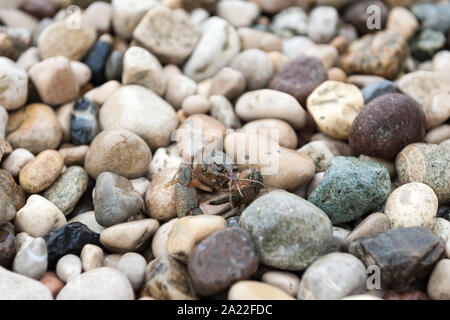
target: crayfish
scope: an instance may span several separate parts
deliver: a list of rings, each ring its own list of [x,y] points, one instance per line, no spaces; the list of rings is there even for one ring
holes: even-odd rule
[[[199,155],[203,157],[198,161],[193,161],[181,164],[174,178],[175,186],[175,206],[178,217],[182,217],[190,215],[201,215],[203,213],[199,206],[199,201],[197,193],[197,189],[208,192],[228,189],[228,194],[219,199],[207,202],[210,205],[219,205],[229,203],[217,214],[222,215],[237,207],[251,203],[256,197],[264,185],[262,176],[259,170],[252,168],[245,169],[241,172],[238,172],[238,168],[234,166],[230,158],[223,152],[216,150],[209,152],[201,150],[194,159],[198,160]]]

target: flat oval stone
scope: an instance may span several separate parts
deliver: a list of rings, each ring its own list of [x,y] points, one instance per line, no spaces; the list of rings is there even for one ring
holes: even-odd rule
[[[279,269],[295,271],[304,270],[315,260],[331,248],[332,240],[332,224],[326,215],[318,208],[309,202],[293,194],[282,191],[273,191],[257,199],[245,209],[240,218],[240,226],[249,231],[256,243],[260,257],[262,263]]]
[[[436,266],[433,271],[428,282],[427,291],[430,297],[434,300],[450,300],[450,259],[441,259]]]
[[[438,145],[421,143],[417,143],[406,146],[398,155],[396,161],[396,168],[399,179],[402,184],[413,182],[420,182],[429,186],[436,194],[440,203],[446,203],[450,201],[450,180],[448,179],[450,167],[450,154],[443,148]]]
[[[332,159],[329,167],[320,183],[309,196],[308,200],[326,213],[334,224],[345,223],[360,217],[364,214],[375,208],[386,200],[390,192],[391,185],[389,173],[386,168],[376,162],[363,160],[352,157],[344,157],[340,156]]]
[[[228,293],[228,300],[293,300],[295,299],[284,291],[272,285],[267,284],[262,282],[254,281],[248,281],[240,281],[234,284],[230,289]]]
[[[422,141],[425,135],[425,115],[419,105],[413,100],[406,95],[394,93],[383,95],[373,100],[368,104],[364,108],[354,121],[349,136],[349,142],[352,149],[355,153],[359,154],[390,159],[394,158],[403,148],[409,144]]]
[[[117,264],[116,268],[124,274],[125,274],[132,285],[134,290],[137,291],[142,287],[144,281],[146,268],[147,267],[147,263],[145,259],[142,255],[132,252],[122,255]]]
[[[287,93],[295,97],[303,106],[306,102],[307,98],[315,88],[328,79],[327,71],[320,60],[316,58],[308,56],[304,56],[292,59],[284,65],[280,71],[278,72],[270,83],[269,88],[275,90]]]
[[[26,199],[25,193],[21,186],[16,183],[13,177],[10,172],[6,170],[0,169],[0,192],[6,193],[10,198],[12,200],[13,204],[17,210],[21,209],[25,205]]]
[[[70,128],[71,142],[77,146],[84,145],[89,145],[98,133],[100,129],[97,119],[98,108],[95,104],[86,98],[80,98],[75,104],[72,112],[70,118]]]
[[[225,290],[234,283],[238,281],[248,279],[257,271],[259,260],[255,245],[250,235],[245,229],[234,227],[222,230],[214,233],[199,243],[189,257],[188,269],[194,290],[203,296],[213,296]]]
[[[67,254],[74,254],[79,255],[83,247],[88,243],[100,246],[99,235],[91,230],[85,225],[79,222],[72,222],[46,234],[44,238],[46,240],[48,252],[48,265],[50,269],[55,267],[58,260],[63,256]]]
[[[125,221],[129,218],[139,213],[144,204],[142,197],[135,191],[131,183],[127,178],[108,172],[104,172],[97,177],[95,189],[93,196],[94,208],[95,216],[98,223],[104,227],[109,227]]]
[[[15,257],[17,245],[17,241],[12,228],[10,229],[7,224],[0,227],[0,267],[9,268],[11,263]]]
[[[281,289],[286,292],[292,296],[296,296],[297,294],[300,282],[300,278],[296,275],[294,273],[281,271],[268,271],[262,276],[261,280],[264,282],[274,286]]]
[[[86,172],[82,167],[76,166],[72,166],[62,173],[58,179],[52,184],[52,186],[43,192],[42,196],[50,201],[58,207],[64,215],[70,214],[87,189],[89,180],[89,178]]]
[[[52,295],[49,289],[43,284],[38,281],[22,275],[10,271],[0,266],[0,300],[53,300]]]
[[[134,300],[134,295],[133,288],[125,275],[115,269],[107,267],[102,267],[85,272],[71,280],[59,293],[56,300]]]
[[[349,252],[364,262],[367,267],[373,265],[380,267],[382,289],[383,288],[387,289],[391,288],[398,291],[405,289],[417,279],[425,278],[429,274],[433,267],[444,251],[444,244],[443,239],[424,227],[411,227],[407,228],[395,229],[380,234],[364,237],[352,242],[349,247]]]

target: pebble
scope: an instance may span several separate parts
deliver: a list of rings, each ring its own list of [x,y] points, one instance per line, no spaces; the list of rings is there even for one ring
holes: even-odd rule
[[[447,203],[450,198],[450,188],[448,180],[446,179],[450,155],[445,150],[445,149],[437,145],[420,143],[417,143],[406,146],[398,155],[396,161],[396,166],[399,179],[402,184],[413,182],[418,182],[423,183],[431,187],[439,199],[439,203]]]
[[[270,83],[269,88],[287,93],[295,97],[300,103],[304,105],[309,95],[313,92],[315,88],[328,79],[327,73],[325,68],[319,59],[312,57],[298,57],[287,62],[277,74]]]
[[[240,121],[235,112],[235,110],[229,100],[223,96],[219,95],[212,95],[209,99],[211,106],[210,115],[224,125],[227,129],[237,129],[242,127],[241,121]]]
[[[79,222],[72,222],[74,223],[67,224],[46,234],[44,238],[47,242],[48,258],[48,263],[49,269],[53,269],[60,258],[68,254],[79,255],[83,247],[87,244],[92,244],[100,246],[99,239],[99,235],[91,230],[85,225]]]
[[[81,60],[88,52],[90,48],[94,45],[96,38],[96,30],[85,21],[81,20],[80,28],[67,28],[68,20],[64,20],[52,23],[41,32],[37,40],[37,45],[40,55],[44,60],[52,57],[63,56],[70,60]]]
[[[106,229],[101,233],[100,238],[101,243],[109,250],[115,253],[137,252],[144,248],[147,245],[150,238],[156,231],[159,227],[158,221],[154,219],[143,219],[143,220],[127,222],[115,225]]]
[[[96,1],[89,5],[83,13],[83,19],[93,27],[96,29],[99,34],[107,33],[110,30],[112,22],[112,8],[111,4],[101,1]]]
[[[6,133],[7,124],[9,116],[8,113],[4,107],[0,105],[0,139],[5,139]]]
[[[380,96],[368,103],[354,121],[349,136],[349,143],[353,151],[357,154],[363,154],[371,156],[392,159],[406,146],[412,143],[422,141],[425,135],[425,115],[420,107],[414,100],[403,94],[394,93]]]
[[[55,272],[51,271],[46,271],[42,277],[41,276],[40,282],[46,286],[51,292],[53,299],[55,299],[60,290],[64,287],[65,284],[58,278]]]
[[[134,300],[134,295],[133,288],[125,275],[119,271],[115,269],[107,267],[101,267],[85,272],[78,276],[73,278],[59,293],[56,300]]]
[[[314,161],[315,167],[315,173],[326,171],[328,168],[330,163],[333,158],[340,155],[338,149],[334,146],[326,141],[313,141],[308,143],[298,150],[300,152],[307,155]]]
[[[55,5],[51,2],[40,0],[27,0],[25,1],[21,1],[20,8],[21,9],[30,14],[40,19],[48,17],[52,17],[55,15],[56,11]]]
[[[121,83],[115,80],[111,80],[96,88],[91,90],[87,93],[85,94],[85,98],[91,100],[94,104],[98,106],[102,106],[115,92],[121,88]]]
[[[411,227],[407,228],[395,229],[386,232],[361,238],[351,243],[349,247],[349,252],[364,262],[366,266],[372,265],[379,266],[381,273],[381,284],[382,288],[389,288],[399,291],[406,288],[414,281],[423,277],[430,272],[436,262],[444,251],[444,245],[443,240],[428,229],[424,227]]]
[[[255,19],[260,15],[260,8],[254,3],[245,1],[237,0],[231,0],[227,1],[219,1],[217,8],[217,15],[222,18],[226,20],[235,27],[250,26]]]
[[[146,269],[145,277],[144,292],[146,293],[156,300],[193,300],[196,298],[191,286],[190,277],[186,266],[174,259],[168,256],[164,256],[159,258],[158,258],[149,263]]]
[[[121,272],[126,275],[132,286],[134,291],[138,291],[142,286],[144,282],[145,276],[145,272],[147,265],[146,261],[142,255],[133,252],[122,255],[116,267]]]
[[[281,38],[274,34],[267,32],[247,27],[239,27],[238,30],[238,34],[240,38],[242,50],[255,49],[259,49],[269,53],[273,51],[282,51],[282,42]]]
[[[450,238],[447,242],[446,247],[446,254],[447,258],[450,258]]]
[[[0,19],[4,25],[8,27],[24,29],[31,32],[37,27],[38,23],[37,19],[31,15],[23,11],[14,9],[4,9],[0,10]]]
[[[292,149],[296,148],[298,144],[298,139],[296,133],[292,127],[286,122],[282,120],[274,119],[262,119],[249,122],[242,127],[243,132],[255,132],[258,134],[269,134],[273,132],[277,132],[277,142],[280,146]]]
[[[95,43],[90,50],[83,62],[90,68],[92,75],[91,80],[90,78],[92,84],[97,85],[103,84],[106,81],[105,72],[107,60],[111,52],[112,48],[112,40],[111,36],[107,35],[103,35]]]
[[[124,54],[120,51],[116,51],[115,49],[108,58],[106,62],[105,71],[105,76],[108,81],[114,80],[118,81],[121,80],[123,71],[123,60]]]
[[[388,217],[384,213],[376,212],[369,215],[356,226],[342,241],[341,246],[343,249],[347,250],[350,243],[360,238],[386,232],[391,228],[390,222]]]
[[[177,215],[174,201],[173,201],[175,194],[175,184],[173,183],[173,179],[177,173],[177,166],[172,168],[166,168],[154,174],[149,187],[145,195],[145,205],[147,214],[152,218],[162,221],[166,221],[175,218]]]
[[[0,105],[8,111],[17,109],[21,107],[25,104],[27,100],[28,90],[28,76],[26,72],[20,68],[18,66],[15,62],[11,60],[6,57],[0,57],[0,86],[2,87],[2,91],[0,93]]]
[[[90,68],[84,63],[77,61],[71,61],[70,64],[71,68],[76,79],[79,87],[83,87],[84,86],[90,81],[92,76],[92,72]]]
[[[140,177],[142,178],[138,178],[130,180],[134,190],[142,197],[144,197],[148,188],[150,184],[150,181],[145,177]]]
[[[148,11],[134,31],[133,38],[140,44],[159,58],[160,61],[165,64],[181,64],[188,58],[195,48],[200,38],[200,33],[191,21],[185,11],[178,9],[172,10],[164,6],[158,6]]]
[[[52,300],[52,295],[49,289],[43,284],[37,281],[26,276],[21,275],[10,271],[0,266],[0,300]]]
[[[17,242],[16,238],[14,234],[14,227],[10,224],[6,224],[0,227],[0,267],[9,268],[15,256],[17,246]]]
[[[307,102],[307,108],[320,130],[329,136],[336,139],[346,140],[350,132],[353,123],[364,106],[364,98],[360,90],[355,85],[334,81],[328,80],[319,85],[308,97]]]
[[[95,245],[90,244],[86,244],[81,251],[80,256],[82,264],[83,271],[86,272],[90,270],[91,270],[102,267],[104,255],[103,250],[99,247]]]
[[[371,83],[363,87],[361,91],[363,93],[364,99],[365,104],[367,104],[376,98],[383,95],[391,93],[396,93],[396,88],[394,83],[388,80],[383,80],[385,81],[375,82]]]
[[[389,13],[386,24],[386,30],[396,32],[402,35],[406,39],[408,40],[413,37],[415,33],[419,27],[419,22],[411,11],[403,7],[393,7]]]
[[[176,145],[173,145],[169,148],[158,148],[153,155],[152,160],[150,164],[148,176],[152,178],[159,172],[165,169],[173,168],[177,169],[183,160],[178,154],[178,151]]]
[[[347,253],[331,253],[322,257],[311,265],[302,276],[297,296],[298,300],[334,300],[343,298],[353,293],[362,292],[366,284],[367,275],[365,266],[359,259]]]
[[[16,212],[15,206],[14,205],[11,199],[5,192],[1,191],[0,192],[0,225],[2,225],[15,218]]]
[[[240,47],[240,42],[238,33],[228,22],[218,17],[212,17],[205,21],[201,26],[202,32],[201,37],[196,47],[184,66],[183,73],[195,81],[201,81],[213,76],[221,69],[228,64],[235,55],[239,53]]]
[[[175,75],[168,80],[166,91],[164,98],[168,102],[176,109],[180,109],[185,99],[190,96],[195,94],[197,90],[197,84],[192,80],[190,78],[183,75]]]
[[[331,247],[332,235],[332,228],[330,220],[321,210],[305,200],[295,195],[281,191],[274,191],[257,199],[245,209],[240,218],[240,225],[249,231],[255,240],[262,263],[283,270],[297,271],[304,270],[316,259],[324,253]],[[308,243],[308,250],[302,245]],[[292,233],[289,229],[298,230]]]
[[[189,116],[195,114],[205,114],[209,112],[211,108],[211,104],[210,104],[209,100],[208,100],[202,96],[198,95],[193,95],[188,97],[183,101],[182,105],[182,109],[187,116]]]
[[[345,157],[339,156],[332,159],[329,167],[319,184],[309,196],[308,200],[326,213],[334,224],[345,223],[356,219],[380,205],[386,200],[390,192],[391,185],[389,173],[386,168],[375,162],[362,160],[352,157]]]
[[[247,280],[245,281],[240,281],[234,284],[230,289],[228,293],[228,300],[288,300],[294,300],[294,298],[284,291],[280,289],[275,286],[265,283],[256,281]]]
[[[238,71],[231,68],[225,67],[218,72],[212,79],[211,87],[208,95],[211,96],[218,95],[223,96],[230,100],[239,97],[244,91],[246,87],[246,79],[242,73]]]
[[[178,125],[176,114],[172,106],[151,91],[143,87],[135,85],[122,86],[105,102],[100,111],[100,124],[104,130],[116,130],[123,129],[131,131],[141,137],[149,146],[151,150],[155,150],[159,147],[167,146],[170,142],[172,131],[176,129]],[[158,113],[158,117],[154,116]]]
[[[53,184],[63,170],[64,161],[61,155],[56,150],[47,150],[40,153],[32,160],[20,171],[19,178],[20,184],[25,191],[31,194],[39,193]]]
[[[53,109],[47,105],[41,104],[32,104],[17,112],[10,115],[9,120],[7,140],[12,146],[14,149],[23,148],[36,155],[45,150],[52,149],[56,149],[59,145],[62,139],[63,132]]]
[[[141,20],[145,15],[148,11],[157,5],[157,1],[149,0],[151,1],[133,0],[113,0],[111,4],[112,6],[112,20],[113,28],[116,34],[125,39],[131,38],[134,30]]]
[[[19,210],[17,212],[15,220],[15,227],[18,232],[25,232],[34,237],[41,237],[50,231],[57,229],[67,223],[66,219],[62,212],[51,202],[39,195],[35,194],[28,198],[25,206]]]
[[[142,197],[135,191],[130,181],[125,177],[109,172],[103,172],[97,177],[93,199],[95,215],[97,222],[104,227],[109,227],[124,222],[129,218],[139,213],[144,204]]]
[[[122,255],[120,254],[109,254],[105,256],[104,255],[103,266],[106,267],[116,268],[117,265]]]
[[[428,295],[434,300],[450,300],[450,278],[449,274],[450,268],[450,259],[441,259],[435,267],[432,273],[428,282],[427,289]]]
[[[158,59],[145,49],[138,47],[131,47],[126,52],[123,59],[123,65],[122,84],[127,85],[134,84],[143,86],[151,90],[161,96],[164,94],[166,87],[167,80],[163,72],[163,69]]]
[[[320,6],[315,8],[310,12],[307,32],[310,39],[317,43],[327,43],[332,40],[336,33],[339,17],[338,11],[334,7]]]
[[[163,224],[161,226],[157,231],[153,237],[151,246],[152,250],[152,252],[155,258],[160,258],[164,256],[168,256],[167,250],[166,247],[167,241],[171,230],[173,226],[178,220],[178,218],[174,218]]]
[[[59,279],[65,283],[69,283],[73,279],[82,273],[82,264],[81,259],[77,256],[73,254],[67,254],[59,259],[56,265],[56,273]]]
[[[11,199],[16,210],[20,209],[25,205],[26,199],[25,193],[20,185],[16,183],[12,175],[7,170],[0,169],[0,192],[6,193]]]
[[[331,80],[343,82],[345,83],[347,78],[347,77],[345,73],[342,69],[335,67],[333,67],[328,70],[327,71],[327,75],[329,80]]]
[[[343,70],[348,74],[363,74],[376,75],[391,80],[396,77],[400,70],[408,52],[406,40],[400,35],[396,33],[391,33],[384,31],[373,34],[369,34],[351,43],[347,54],[342,57],[341,62]]]
[[[420,61],[424,61],[432,58],[436,52],[445,47],[446,43],[446,37],[442,32],[434,30],[429,29],[425,29],[420,33],[418,37],[411,46],[411,52],[412,56],[416,58]]]
[[[440,236],[443,238],[445,243],[450,239],[450,221],[447,220],[443,218],[435,218],[434,221],[431,231]]]
[[[258,254],[253,240],[247,231],[238,227],[234,227],[218,231],[212,234],[199,243],[189,257],[188,269],[193,287],[195,291],[203,296],[213,296],[222,292],[236,282],[250,278],[257,270],[259,262]]]
[[[383,1],[377,0],[371,0],[367,1],[361,1],[354,3],[350,5],[346,8],[343,16],[344,20],[353,25],[361,36],[368,33],[375,32],[381,29],[385,29],[387,20],[390,13],[389,9]],[[372,15],[374,10],[371,10],[374,5],[377,9],[375,11],[377,15],[375,20]],[[376,28],[373,28],[373,24],[376,24]]]
[[[12,270],[17,273],[31,278],[39,281],[47,269],[47,249],[45,241],[42,237],[33,239],[30,243],[25,246],[19,246],[15,257],[12,266]]]
[[[264,273],[261,279],[261,281],[268,284],[278,288],[284,291],[292,296],[296,296],[299,287],[300,281],[299,277],[294,274],[294,273],[282,271],[269,271]]]
[[[294,129],[299,129],[305,126],[306,122],[306,113],[300,104],[291,95],[271,89],[263,89],[254,91],[248,92],[241,96],[237,102],[235,108],[237,115],[242,119],[247,121],[263,119],[264,118],[274,118],[287,121],[291,124]]]
[[[89,150],[89,146],[83,145],[85,146],[62,146],[62,148],[58,150],[58,151],[64,159],[64,165],[68,167],[76,165],[81,166],[84,164],[85,158],[86,155]]]
[[[23,28],[3,27],[0,31],[0,54],[5,57],[10,59],[15,60],[29,47],[31,40],[31,32],[28,30]]]
[[[432,67],[433,71],[449,71],[450,69],[450,51],[446,50],[442,50],[435,54],[432,60]]]
[[[78,146],[81,145],[88,145],[93,140],[100,130],[97,120],[97,116],[98,110],[97,106],[89,100],[85,98],[80,98],[75,104],[72,111],[70,121],[70,131],[71,139],[72,143]]]
[[[272,21],[269,27],[272,32],[282,37],[287,38],[299,35],[306,35],[308,31],[308,17],[306,13],[302,8],[296,7],[290,7],[282,11],[274,16]]]
[[[403,293],[397,293],[390,291],[385,297],[384,295],[384,300],[430,300],[428,296],[424,293],[420,291],[416,290],[417,291],[411,291]]]
[[[226,228],[227,225],[225,219],[219,216],[199,215],[201,216],[189,216],[180,218],[173,226],[169,235],[167,242],[167,251],[168,255],[183,263],[187,264],[189,258],[194,249],[203,239],[216,232]]]
[[[437,212],[438,206],[438,198],[431,188],[422,183],[416,182],[411,182],[403,185],[393,191],[387,200],[386,203],[385,213],[388,218],[393,229],[419,226],[423,226],[430,229],[433,225]]]
[[[230,64],[231,68],[238,71],[245,77],[246,81],[246,86],[248,90],[256,90],[265,88],[270,80],[273,76],[273,65],[270,59],[267,54],[263,51],[258,49],[249,49],[244,51],[243,51],[233,58]]]
[[[126,130],[111,130],[100,132],[92,142],[89,150],[86,156],[84,165],[86,170],[91,177],[96,178],[103,172],[111,172],[129,178],[135,178],[143,176],[147,172],[151,158],[151,152],[145,141],[138,136],[131,132]],[[126,144],[122,143],[126,140]]]

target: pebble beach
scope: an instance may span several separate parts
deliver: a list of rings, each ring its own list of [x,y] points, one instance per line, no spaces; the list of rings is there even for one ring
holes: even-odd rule
[[[450,300],[450,0],[51,0],[0,0],[0,300]]]

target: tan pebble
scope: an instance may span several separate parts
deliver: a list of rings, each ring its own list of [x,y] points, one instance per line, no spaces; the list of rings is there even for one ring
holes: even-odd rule
[[[169,64],[165,66],[164,65],[163,70],[164,74],[167,80],[171,80],[169,79],[176,75],[181,75],[182,73],[180,69],[177,65],[171,64]]]
[[[447,258],[450,258],[450,237],[447,241],[446,248],[445,250]]]
[[[188,260],[189,255],[198,243],[205,238],[215,232],[224,229],[227,225],[226,220],[219,216],[209,216],[204,215],[200,216],[190,216],[181,218],[173,225],[167,241],[167,253],[172,257],[186,264]]]
[[[121,83],[115,80],[111,80],[96,88],[90,91],[85,94],[85,97],[92,101],[95,105],[102,106],[115,92],[121,88]]]
[[[274,73],[275,73],[279,72],[290,59],[288,56],[278,51],[270,51],[272,52],[268,52],[268,55],[271,60],[274,67]]]
[[[64,164],[64,160],[60,153],[54,150],[48,150],[40,153],[32,160],[20,171],[19,180],[20,184],[25,191],[32,194],[37,193],[46,189],[52,185],[62,171]]]
[[[390,194],[386,202],[385,213],[389,220],[393,229],[419,226],[423,226],[431,229],[433,225],[437,212],[438,206],[438,198],[432,189],[428,186],[422,183],[416,182],[411,182],[403,185]]]
[[[450,125],[446,124],[439,125],[441,126],[436,127],[428,132],[423,140],[427,143],[434,144],[439,144],[445,140],[450,139]]]
[[[306,193],[306,197],[310,197],[309,196],[314,190],[323,178],[325,172],[318,172],[320,173],[316,173],[312,179],[310,181],[307,186]]]
[[[142,197],[144,197],[146,192],[147,191],[150,184],[150,182],[147,178],[143,177],[140,178],[132,179],[130,181],[132,185],[134,190]]]
[[[103,266],[106,267],[116,268],[117,265],[122,255],[123,254],[109,254],[105,256],[104,257],[103,262]]]
[[[171,77],[167,84],[165,95],[165,100],[171,104],[175,109],[180,109],[184,100],[188,97],[196,93],[197,88],[197,84],[192,80],[186,76],[182,75],[176,75]]]
[[[90,244],[86,244],[81,251],[80,257],[82,262],[82,267],[85,272],[93,269],[101,267],[103,263],[103,258],[104,254],[102,249],[99,247],[95,245]]]
[[[436,300],[450,300],[450,259],[443,259],[438,262],[433,271],[429,279],[427,287],[427,292],[431,299]]]
[[[346,74],[342,69],[335,67],[328,69],[327,73],[328,75],[329,80],[337,81],[345,83],[347,79],[347,75]]]
[[[67,142],[71,141],[70,124],[72,111],[75,103],[74,102],[70,102],[70,103],[65,104],[56,109],[56,116],[62,130],[62,142]]]
[[[295,300],[294,298],[284,291],[272,285],[267,284],[262,282],[254,281],[239,281],[233,285],[230,289],[228,293],[228,300]]]
[[[71,166],[76,165],[83,166],[86,155],[87,154],[89,150],[89,146],[85,145],[81,145],[83,146],[76,146],[64,147],[58,150],[58,151],[62,156],[64,159],[64,164],[67,166]]]
[[[84,224],[91,230],[95,232],[100,234],[105,228],[100,225],[96,220],[94,211],[88,211],[80,214],[68,221],[68,223],[79,222],[83,223]]]
[[[14,61],[6,57],[0,57],[0,85],[2,89],[0,92],[0,104],[7,110],[15,110],[20,108],[26,103],[28,94],[28,77],[27,72],[18,67]]]
[[[333,46],[338,50],[339,54],[343,54],[346,53],[347,50],[349,45],[349,41],[345,36],[339,35],[337,36],[329,43]]]
[[[157,5],[156,1],[127,0],[113,0],[112,3],[112,20],[114,31],[121,37],[125,39],[130,39],[134,30],[141,20],[150,9]]]
[[[309,156],[314,162],[316,169],[316,173],[323,172],[327,170],[330,163],[333,158],[340,155],[339,151],[335,146],[330,143],[326,141],[312,141],[301,148],[297,151]]]
[[[81,87],[85,85],[90,81],[92,74],[92,73],[89,67],[85,64],[81,62],[77,61],[71,61],[70,64],[71,68],[73,72],[79,87]]]
[[[175,195],[175,185],[173,180],[177,172],[177,168],[169,168],[158,172],[153,177],[145,196],[145,203],[146,211],[149,217],[162,221],[167,221],[176,217],[176,213],[175,204],[173,200]]]
[[[94,1],[83,13],[83,19],[100,33],[104,33],[109,31],[111,27],[112,19],[112,8],[110,3],[99,1]]]
[[[31,195],[28,199],[24,207],[17,212],[15,220],[15,227],[18,232],[26,232],[34,237],[42,237],[47,233],[60,227],[66,224],[67,221],[63,213],[51,202],[39,195]]]
[[[7,139],[14,149],[21,148],[27,149],[35,155],[45,150],[52,149],[56,149],[60,144],[62,137],[62,130],[55,113],[53,109],[46,105],[42,104],[32,104],[23,109],[10,115],[9,119],[7,132],[8,134]]]
[[[178,220],[178,218],[175,218],[163,224],[158,230],[153,237],[151,246],[153,254],[155,258],[159,258],[168,255],[166,247],[167,245],[167,241],[171,230],[173,226]]]
[[[158,221],[154,219],[144,219],[146,220],[135,221],[118,224],[108,228],[103,231],[100,236],[100,241],[106,248],[115,253],[137,252],[147,244],[149,239],[156,231],[159,227]]]
[[[149,177],[152,178],[159,172],[165,169],[170,168],[178,168],[181,163],[182,163],[183,159],[177,154],[171,150],[177,151],[176,145],[175,147],[165,148],[158,148],[153,155],[152,160],[150,164],[149,171]]]
[[[363,160],[366,160],[376,162],[384,166],[388,171],[392,180],[394,177],[395,179],[396,173],[395,163],[391,161],[386,160],[381,158],[377,158],[364,155],[360,155],[359,158]]]
[[[55,272],[51,271],[48,271],[44,273],[45,274],[41,277],[40,282],[43,284],[51,291],[53,298],[56,298],[57,295],[62,288],[63,288],[65,284],[58,278]]]
[[[209,100],[199,95],[191,95],[184,100],[182,104],[182,109],[187,116],[189,116],[195,114],[204,114],[208,113],[211,107]]]
[[[197,84],[197,89],[196,94],[203,96],[204,98],[208,98],[209,97],[209,93],[211,89],[213,79],[211,78],[210,78],[202,81]]]
[[[443,238],[445,243],[450,239],[450,221],[447,220],[443,218],[435,218],[431,231],[436,234]]]
[[[33,160],[35,157],[32,153],[27,150],[22,148],[18,148],[13,151],[8,157],[6,157],[2,163],[2,169],[4,169],[10,172],[13,177],[17,177],[22,168],[26,166],[29,162]]]
[[[374,82],[378,82],[386,80],[386,79],[380,76],[370,75],[359,75],[353,74],[355,75],[350,75],[347,79],[347,83],[352,84],[360,88],[362,88],[369,84],[373,83]]]
[[[292,296],[296,296],[300,282],[299,277],[294,274],[290,272],[278,271],[269,271],[263,275],[261,280],[266,283],[281,289],[287,293]]]
[[[6,9],[2,8],[0,11],[0,19],[5,26],[13,28],[23,28],[31,32],[35,30],[38,24],[37,18],[23,11],[14,9]]]
[[[419,27],[419,23],[413,13],[409,10],[400,6],[398,6],[391,9],[388,16],[386,24],[386,30],[389,31],[396,32],[400,34],[407,40],[414,36],[415,33]]]
[[[296,133],[292,127],[286,121],[275,119],[263,119],[249,122],[242,127],[242,131],[249,132],[255,131],[259,134],[266,135],[266,134],[274,138],[276,137],[278,141],[276,141],[280,146],[292,149],[296,148],[298,144],[298,139]],[[273,133],[273,136],[270,134]]]
[[[275,34],[254,29],[247,27],[239,27],[238,32],[241,42],[242,50],[253,49],[259,49],[267,52],[274,51],[282,51],[282,40]]]

